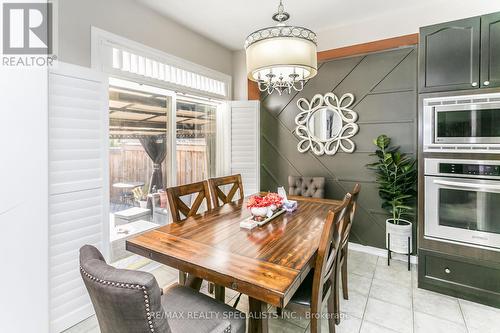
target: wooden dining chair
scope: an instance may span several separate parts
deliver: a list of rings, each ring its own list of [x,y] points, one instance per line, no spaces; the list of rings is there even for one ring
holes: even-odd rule
[[[239,198],[242,199],[244,198],[244,193],[242,179],[240,174],[236,174],[234,175],[226,176],[224,177],[212,178],[208,180],[213,204],[214,207],[219,207],[227,203],[234,201],[234,198],[237,192],[239,192]],[[221,187],[232,185],[226,195]]]
[[[172,187],[166,189],[172,220],[175,223],[179,223],[188,218],[201,213],[200,208],[205,200],[207,212],[212,209],[209,190],[207,181],[200,182]],[[187,285],[197,290],[201,289],[202,279],[191,275],[187,276],[184,272],[179,271],[179,283],[182,285]],[[195,196],[190,208],[181,198],[187,195]]]
[[[344,217],[346,221],[344,224],[344,228],[341,233],[341,242],[339,255],[339,259],[337,267],[337,276],[335,288],[335,306],[338,314],[340,314],[339,289],[339,273],[341,276],[343,298],[348,301],[348,273],[347,269],[348,261],[348,246],[350,233],[357,206],[357,202],[361,188],[360,184],[356,184],[351,194],[351,200],[347,208],[347,212]],[[336,315],[336,321],[338,325],[340,322],[340,316],[341,315]]]
[[[242,179],[240,174],[235,174],[235,175],[213,178],[209,179],[208,181],[210,189],[212,201],[214,207],[220,207],[224,205],[233,201],[234,201],[235,194],[239,192],[239,198],[240,200],[244,198],[244,193]],[[224,294],[225,292],[223,287],[220,287],[213,284],[209,283],[208,288],[209,293],[213,294],[216,288],[223,288],[218,290],[218,292]],[[227,186],[231,185],[231,187],[227,193],[227,195],[221,187]],[[239,296],[237,300],[239,302]],[[235,304],[237,305],[237,301]]]
[[[199,214],[203,203],[205,200],[207,212],[212,209],[209,189],[207,181],[199,182],[167,188],[166,192],[173,222],[178,223],[189,217]],[[187,195],[196,196],[190,208],[181,198]]]
[[[310,312],[310,332],[315,333],[320,332],[320,322],[322,310],[322,304],[330,291],[327,301],[329,330],[330,333],[335,333],[335,316],[337,312],[335,308],[333,292],[334,290],[336,275],[336,267],[341,241],[341,232],[344,228],[346,221],[344,217],[351,199],[351,195],[347,193],[341,205],[329,211],[324,224],[315,261],[314,269],[309,273],[291,299],[286,307],[286,309],[300,313]]]

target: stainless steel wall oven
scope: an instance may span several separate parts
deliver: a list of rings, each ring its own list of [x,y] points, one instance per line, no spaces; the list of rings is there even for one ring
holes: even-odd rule
[[[425,159],[425,237],[483,247],[492,248],[500,251],[500,161],[488,161],[445,159],[430,159]]]

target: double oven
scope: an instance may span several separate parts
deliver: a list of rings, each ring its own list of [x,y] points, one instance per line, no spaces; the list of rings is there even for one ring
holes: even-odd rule
[[[426,238],[472,246],[486,248],[500,251],[500,93],[468,96],[452,96],[423,99],[423,144],[424,152],[439,152],[439,158],[434,158],[432,154],[425,154],[424,169],[424,178],[425,200],[424,207],[425,230],[424,234]],[[485,152],[489,159],[481,159]]]

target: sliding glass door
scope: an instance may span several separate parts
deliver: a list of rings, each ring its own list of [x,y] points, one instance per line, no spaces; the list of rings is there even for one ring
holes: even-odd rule
[[[178,185],[201,181],[208,178],[215,176],[216,164],[216,116],[217,104],[206,100],[186,97],[181,95],[177,97],[176,128],[176,154],[177,160],[176,164],[177,168],[176,178]]]
[[[159,201],[159,193],[171,182],[172,168],[171,156],[173,150],[169,149],[170,137],[169,122],[175,102],[175,95],[170,91],[129,81],[111,78],[109,82],[109,180],[111,261],[115,262],[124,260],[131,255],[125,249],[125,240],[134,235],[155,228],[168,221],[168,216],[155,216],[155,200]],[[130,264],[125,261],[124,267]]]
[[[164,192],[168,186],[198,182],[216,175],[216,160],[217,108],[222,104],[204,98],[179,94],[161,88],[110,77],[109,86],[109,153],[110,247],[111,261],[127,268],[130,264],[137,265],[125,249],[125,241],[132,236],[168,223],[170,215]]]

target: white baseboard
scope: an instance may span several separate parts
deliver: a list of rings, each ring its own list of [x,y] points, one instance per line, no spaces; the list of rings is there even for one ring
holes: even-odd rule
[[[386,258],[387,258],[387,250],[370,246],[365,246],[357,243],[349,242],[349,250],[358,251],[356,252],[361,252]],[[392,259],[407,262],[407,255],[395,253],[393,252],[391,253]],[[417,256],[411,254],[410,258],[410,262],[413,264],[417,264],[418,260]]]

